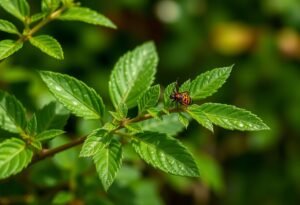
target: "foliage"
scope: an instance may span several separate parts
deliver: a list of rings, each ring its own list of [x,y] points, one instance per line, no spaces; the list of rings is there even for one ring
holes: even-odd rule
[[[134,151],[144,161],[151,166],[168,174],[193,177],[201,177],[201,169],[207,170],[202,176],[204,182],[218,191],[222,189],[221,177],[216,162],[208,157],[200,157],[191,153],[184,143],[180,143],[180,138],[173,138],[190,125],[192,118],[209,131],[214,132],[214,125],[230,130],[253,131],[268,130],[269,128],[260,118],[250,112],[232,105],[200,101],[214,94],[228,79],[234,66],[221,67],[213,69],[186,81],[179,87],[179,92],[188,91],[193,101],[193,105],[183,106],[175,104],[170,98],[170,94],[174,91],[176,83],[171,83],[164,88],[159,84],[153,85],[158,64],[158,54],[154,42],[146,42],[127,52],[119,59],[113,68],[108,84],[108,93],[102,88],[94,87],[70,75],[49,71],[39,71],[40,77],[56,100],[34,112],[29,112],[30,108],[26,107],[14,96],[5,92],[0,91],[0,127],[7,132],[3,135],[6,140],[0,141],[0,167],[2,171],[0,179],[7,178],[20,172],[29,165],[40,161],[57,153],[66,155],[56,155],[55,163],[63,169],[72,170],[71,178],[75,172],[90,172],[84,166],[73,164],[70,160],[74,153],[69,155],[65,150],[83,143],[79,155],[85,163],[85,157],[91,158],[95,168],[104,190],[117,195],[121,193],[122,187],[113,182],[124,172],[135,179],[139,179],[136,169],[141,165],[134,164],[128,168],[127,161],[132,156],[129,150]],[[88,8],[81,7],[78,3],[69,0],[42,0],[41,12],[31,15],[29,4],[24,0],[5,1],[0,2],[1,7],[22,22],[24,26],[22,32],[10,21],[0,19],[0,31],[18,36],[16,40],[0,40],[0,60],[4,59],[21,49],[24,43],[28,41],[43,52],[54,58],[62,60],[64,55],[61,45],[57,40],[48,34],[35,35],[41,28],[53,20],[71,21],[75,20],[95,25],[113,28],[117,28],[111,21],[101,14]],[[94,123],[85,136],[64,141],[63,134],[73,134],[63,130],[70,113],[85,120]],[[74,197],[72,193],[63,191],[56,194],[53,203],[69,203]],[[151,186],[149,193],[156,189],[152,184],[136,184],[146,191]],[[105,92],[109,94],[111,103],[101,94]],[[51,180],[46,183],[57,183]],[[208,170],[213,170],[211,175]],[[55,143],[61,139],[61,143]]]

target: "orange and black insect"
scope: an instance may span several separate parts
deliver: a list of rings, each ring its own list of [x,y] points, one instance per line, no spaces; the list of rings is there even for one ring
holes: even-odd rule
[[[182,105],[187,106],[191,104],[192,102],[192,100],[190,96],[188,91],[180,92],[179,91],[179,87],[177,82],[176,81],[176,85],[174,89],[172,94],[170,95],[170,99],[174,100],[173,101],[173,102],[180,103]]]

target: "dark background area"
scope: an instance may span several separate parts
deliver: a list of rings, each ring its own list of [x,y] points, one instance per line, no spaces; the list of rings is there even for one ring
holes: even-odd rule
[[[51,96],[37,75],[37,70],[50,70],[74,76],[96,89],[107,105],[112,107],[108,92],[108,82],[110,73],[117,59],[127,51],[146,41],[151,40],[155,42],[160,59],[155,82],[161,84],[162,88],[178,78],[180,83],[210,69],[235,64],[232,74],[225,85],[213,96],[208,101],[235,105],[251,111],[261,117],[270,127],[271,131],[251,132],[230,131],[217,128],[213,134],[193,122],[178,135],[179,139],[192,150],[199,164],[201,177],[199,179],[171,176],[151,168],[143,163],[130,150],[126,150],[124,166],[108,193],[104,192],[98,179],[94,168],[89,160],[78,158],[79,148],[75,148],[34,165],[16,176],[0,183],[0,204],[6,202],[18,204],[45,204],[59,202],[60,197],[72,204],[143,205],[167,204],[232,205],[262,204],[267,205],[291,205],[300,203],[300,35],[300,0],[183,0],[179,1],[123,0],[97,1],[82,0],[82,5],[98,11],[110,18],[118,26],[117,31],[76,22],[52,22],[37,34],[47,33],[54,36],[62,45],[65,56],[64,61],[58,61],[42,53],[27,43],[23,49],[0,64],[0,88],[17,96],[30,112],[35,110],[51,100]],[[66,128],[70,136],[55,138],[48,146],[55,146],[87,133],[94,127],[94,122],[71,117]],[[10,20],[20,27],[16,20],[0,9],[0,18]],[[39,11],[40,1],[30,0],[32,13]],[[0,39],[15,38],[8,34],[0,33]]]

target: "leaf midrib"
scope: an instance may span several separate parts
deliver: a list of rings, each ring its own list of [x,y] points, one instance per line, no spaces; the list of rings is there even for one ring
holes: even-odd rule
[[[19,150],[11,155],[8,156],[11,156],[5,159],[7,160],[3,160],[5,161],[1,163],[3,164],[0,163],[0,166],[2,166],[8,163],[10,162],[8,161],[10,161],[15,157],[20,154],[24,149],[25,151],[25,144],[23,145],[19,148],[23,148]]]
[[[97,112],[95,111],[97,110],[91,109],[91,107],[85,104],[83,100],[83,103],[82,100],[81,102],[79,98],[71,94],[68,90],[64,89],[67,94],[68,94],[75,99],[80,102],[80,104],[84,105],[86,107],[100,118],[101,117],[99,113]],[[54,81],[56,85],[59,85],[63,90],[63,87],[59,84],[58,84]],[[71,82],[68,81],[66,82],[70,85],[69,83]],[[55,94],[56,96],[56,92],[51,91]],[[92,92],[89,88],[87,89]],[[76,83],[78,83],[77,81]]]
[[[156,148],[158,147],[159,149],[157,150],[164,151],[163,149],[159,148],[160,147],[153,145],[151,142],[150,144],[144,140],[135,136],[133,136],[133,138],[139,140],[137,141],[141,141],[143,142],[152,148],[154,148],[152,147]],[[183,165],[183,167],[186,167],[186,164],[185,163],[178,160],[173,156],[166,152],[162,152],[164,153],[168,156],[172,158],[176,161],[180,162],[180,165]],[[187,171],[185,168],[185,172],[189,172],[191,171]]]

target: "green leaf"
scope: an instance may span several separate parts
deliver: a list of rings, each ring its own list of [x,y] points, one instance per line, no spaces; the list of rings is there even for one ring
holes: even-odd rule
[[[18,173],[26,167],[30,162],[34,153],[31,150],[27,149],[26,144],[25,142],[19,139],[15,138],[11,138],[4,141],[0,144],[0,179],[6,178],[7,177]]]
[[[8,33],[20,35],[19,31],[18,30],[15,25],[8,21],[1,19],[0,20],[0,31],[6,32]]]
[[[71,204],[73,199],[75,198],[74,193],[67,191],[58,191],[60,192],[56,193],[53,199],[51,204],[55,205],[70,204]]]
[[[236,106],[214,103],[206,103],[194,108],[200,112],[204,113],[205,116],[213,123],[217,125],[226,129],[234,130],[249,131],[267,130],[270,128],[265,124],[264,124],[262,120],[255,115],[250,112],[240,108],[234,107]],[[191,108],[189,107],[188,111]]]
[[[0,60],[4,59],[21,49],[23,47],[23,43],[21,42],[10,40],[3,40],[1,41],[0,42]]]
[[[178,113],[178,117],[179,121],[183,124],[181,125],[184,125],[185,128],[187,128],[189,124],[189,119],[186,117],[188,116],[186,116],[182,113]]]
[[[79,156],[82,157],[89,157],[95,155],[95,153],[99,150],[103,148],[107,145],[111,136],[110,136],[108,131],[103,129],[99,129],[94,131],[88,136],[83,145]]]
[[[138,105],[139,113],[142,113],[149,108],[156,106],[157,103],[159,99],[160,95],[160,87],[159,85],[155,85],[155,86],[150,87],[147,91],[143,93],[143,94],[138,100]]]
[[[103,129],[107,131],[111,131],[117,128],[118,126],[118,125],[111,122],[107,122],[107,124],[106,122],[102,128]]]
[[[199,171],[195,161],[192,156],[188,151],[179,141],[164,134],[157,133],[153,132],[145,132],[138,135],[130,142],[135,150],[140,156],[143,159],[148,163],[154,167],[160,169],[165,172],[176,175],[184,176],[199,177]]]
[[[114,118],[119,121],[121,121],[126,118],[126,117],[128,113],[128,109],[126,104],[124,103],[122,103],[118,106],[117,111],[118,112],[109,111],[109,112],[112,116]]]
[[[51,12],[56,10],[60,5],[61,1],[59,0],[42,0],[41,5],[42,11],[45,12]]]
[[[9,95],[9,94],[2,91],[0,91],[0,127],[5,130],[15,133],[18,133],[25,132],[26,128],[26,113],[24,108],[20,102],[13,96]]]
[[[29,5],[26,0],[1,0],[0,2],[0,6],[2,6],[4,10],[11,14],[19,19],[24,22],[25,21],[25,17],[28,17],[30,14],[30,9]]]
[[[197,164],[201,167],[201,181],[207,185],[210,188],[217,193],[223,193],[225,186],[224,180],[222,174],[222,168],[218,162],[217,160],[216,160],[212,157],[206,154],[198,152],[196,160],[197,160]]]
[[[33,23],[40,20],[45,17],[46,17],[46,13],[37,13],[33,15],[30,17],[30,23]]]
[[[164,107],[167,108],[172,107],[173,104],[174,106],[174,104],[170,98],[170,96],[173,92],[176,86],[176,82],[174,82],[170,84],[165,88],[164,93]]]
[[[39,73],[46,84],[52,93],[57,99],[60,102],[70,110],[74,114],[80,117],[87,119],[100,119],[104,112],[104,105],[101,97],[97,94],[95,90],[89,87],[81,81],[78,80],[70,76],[62,74],[47,71],[43,71]]]
[[[161,119],[161,114],[160,116],[161,110],[161,109],[156,107],[152,107],[148,109],[147,110],[147,111],[152,117],[157,119]]]
[[[110,77],[109,88],[110,96],[115,107],[117,107],[120,103],[124,103],[130,108],[134,107],[137,103],[137,101],[142,93],[149,88],[152,83],[154,79],[154,75],[156,71],[156,67],[158,62],[158,57],[154,45],[151,41],[136,48],[132,51],[130,51],[120,58],[114,67],[114,68]]]
[[[43,107],[43,108],[37,111],[36,116],[37,122],[37,126],[36,133],[40,133],[46,130],[53,129],[63,129],[69,117],[69,111],[65,109],[62,105],[55,102],[51,102]]]
[[[179,92],[183,92],[188,91],[189,93],[191,85],[191,80],[189,79],[186,81],[180,86],[179,91]]]
[[[96,25],[103,26],[111,28],[116,28],[116,26],[107,18],[101,14],[88,8],[80,7],[72,7],[67,10],[58,17],[59,20],[78,21]]]
[[[188,107],[186,111],[188,114],[200,124],[204,127],[213,132],[213,125],[212,123],[202,110],[201,107],[201,106],[195,104],[188,106]]]
[[[114,139],[112,139],[110,143],[102,149],[99,149],[96,153],[93,158],[96,169],[103,186],[105,190],[109,190],[108,189],[113,182],[119,169],[120,169],[122,161],[122,147],[120,142]]]
[[[33,140],[30,144],[32,147],[39,151],[42,150],[42,145],[40,141]]]
[[[47,130],[42,132],[35,136],[35,139],[39,141],[43,141],[48,140],[63,134],[66,132],[62,130],[53,129],[51,130]]]
[[[63,53],[61,46],[58,41],[51,36],[47,35],[38,35],[40,36],[35,36],[30,38],[29,40],[32,45],[38,48],[43,52],[57,59],[61,60],[64,58]]]
[[[226,80],[229,76],[233,66],[228,66],[230,67],[217,68],[210,71],[208,71],[200,75],[194,80],[191,82],[190,91],[190,95],[193,100],[196,100],[205,98],[212,95],[213,94],[224,84]]]
[[[162,119],[150,119],[134,124],[138,124],[144,131],[151,131],[155,132],[164,133],[171,136],[175,136],[178,133],[184,129],[184,127],[181,123],[178,118],[178,116],[176,113],[172,113],[172,114],[162,116]]]
[[[28,121],[26,129],[27,131],[26,133],[30,136],[35,136],[37,132],[37,119],[35,114],[33,114],[32,118]]]
[[[138,125],[140,124],[134,123],[136,124],[125,124],[125,128],[132,133],[139,133],[143,132],[142,128]]]

